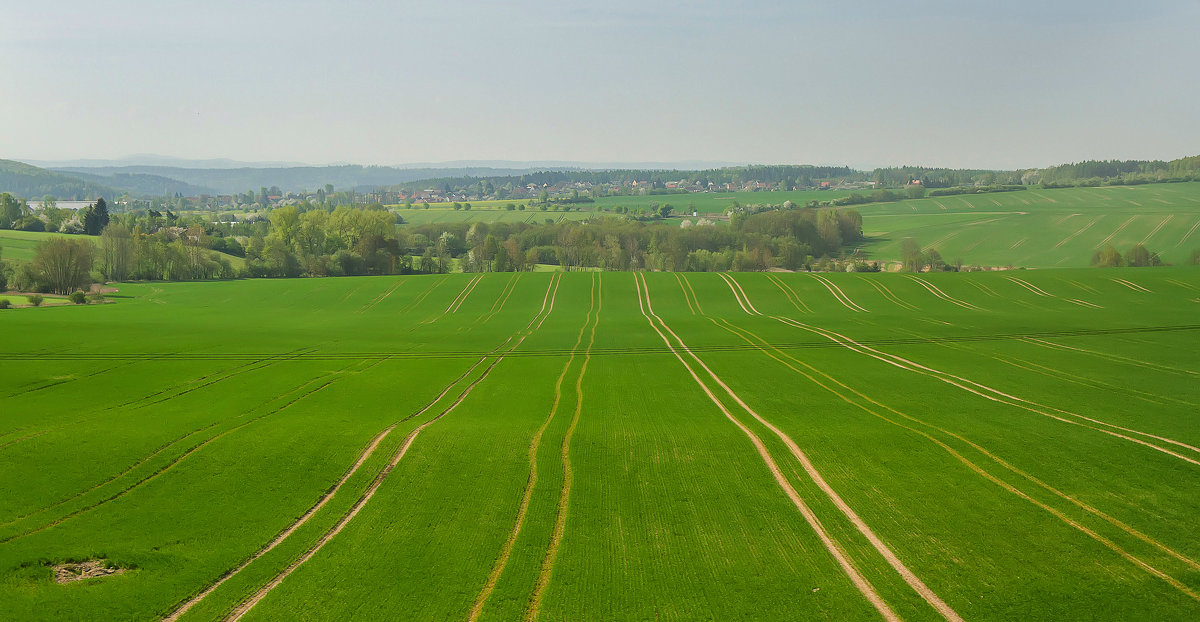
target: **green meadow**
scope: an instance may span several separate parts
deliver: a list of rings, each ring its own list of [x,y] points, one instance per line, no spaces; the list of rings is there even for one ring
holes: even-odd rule
[[[903,239],[911,236],[925,248],[935,247],[949,263],[961,258],[965,264],[1046,268],[1088,266],[1094,253],[1109,243],[1123,253],[1140,243],[1169,263],[1184,263],[1200,243],[1200,183],[1189,183],[1054,189],[940,197],[858,206],[866,235],[873,240],[860,247],[868,256],[885,260],[898,260]]]
[[[44,232],[33,232],[9,230],[0,230],[0,258],[30,261],[34,258],[36,244],[45,240],[58,237],[90,239],[98,248],[102,248],[102,238],[98,236],[86,236]],[[219,253],[220,256],[228,260],[235,267],[240,268],[245,262],[244,258],[224,253]]]
[[[1200,616],[1200,356],[1200,270],[1167,266],[1155,269],[1066,269],[946,274],[507,273],[119,285],[114,304],[0,310],[0,619],[20,620],[849,619],[1193,620]],[[936,199],[950,211],[1019,221],[1015,201],[1054,198],[1065,216],[1088,208],[1063,197],[1107,197],[1101,239],[1156,197],[1182,205],[1189,187],[1157,186]],[[1126,225],[1112,242],[1142,237],[1173,213],[1147,244],[1160,250],[1197,220],[1178,209]],[[928,200],[864,208],[868,224],[951,217]],[[54,565],[101,559],[119,573],[58,584]],[[1089,222],[1075,215],[1053,232],[1027,227],[1044,247]],[[1075,241],[1032,259],[1046,264]]]

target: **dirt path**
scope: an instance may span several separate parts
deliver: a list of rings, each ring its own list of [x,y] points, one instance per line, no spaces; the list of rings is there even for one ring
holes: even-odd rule
[[[527,454],[530,470],[526,485],[512,531],[504,544],[483,588],[477,596],[468,619],[477,620],[501,576],[505,568],[513,547],[520,534],[537,481],[537,458],[542,437],[557,413],[561,403],[563,383],[568,372],[575,360],[585,332],[592,319],[592,312],[596,311],[596,320],[598,324],[597,295],[597,273],[593,273],[590,305],[587,318],[581,327],[570,355],[555,384],[555,396],[550,412],[531,440]]]
[[[301,556],[246,600],[239,604],[225,619],[230,622],[240,619],[301,565],[310,559],[349,524],[373,496],[383,482],[408,451],[420,432],[457,408],[479,384],[483,382],[504,358],[505,354],[514,350],[539,328],[552,311],[561,279],[560,274],[548,283],[542,306],[522,331],[509,336],[506,340],[473,366],[472,370],[489,357],[496,357],[482,374],[462,391],[453,403],[434,417],[419,426],[409,434],[391,460],[372,482],[346,514]],[[215,584],[187,605],[188,609],[213,590]],[[458,381],[441,394],[431,405],[437,403]],[[406,417],[403,421],[414,418],[418,413]],[[250,563],[246,562],[236,570],[238,571]],[[360,457],[360,462],[365,461],[366,457]],[[225,581],[228,576],[221,579],[218,583]],[[287,533],[295,532],[294,527]],[[425,412],[429,407],[419,412]]]
[[[840,544],[832,537],[786,477],[759,437],[748,427],[734,416],[724,404],[700,378],[655,322],[659,323],[670,333],[669,327],[654,313],[650,303],[648,287],[636,272],[635,281],[638,289],[639,307],[650,325],[709,398],[729,420],[748,436],[780,486],[816,533],[823,544],[860,592],[886,620],[899,620],[899,618],[852,562]],[[704,365],[675,335],[680,347],[694,360]]]

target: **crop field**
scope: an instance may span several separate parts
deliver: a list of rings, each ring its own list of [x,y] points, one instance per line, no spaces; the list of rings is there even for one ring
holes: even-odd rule
[[[828,201],[849,195],[853,191],[845,190],[800,190],[794,191],[724,192],[713,192],[635,196],[612,196],[598,198],[592,206],[610,208],[619,206],[650,211],[653,205],[671,204],[676,214],[695,211],[701,214],[712,213],[721,214],[731,208],[736,201],[739,205],[780,205],[789,200],[798,205],[803,205],[813,200]],[[870,191],[857,191],[863,194]]]
[[[478,208],[472,203],[472,210],[457,210],[447,207],[432,207],[428,210],[419,208],[411,209],[398,208],[393,210],[404,219],[405,224],[418,225],[435,223],[482,222],[491,224],[497,222],[543,224],[548,220],[554,222],[566,220],[582,220],[596,216],[589,206],[583,205],[584,211],[558,212],[534,208],[523,210],[508,210],[501,207],[492,207]]]
[[[856,206],[863,217],[864,233],[873,240],[861,247],[869,257],[886,260],[898,260],[903,238],[912,237],[924,247],[935,247],[949,263],[961,258],[965,264],[1048,268],[1088,266],[1094,253],[1109,243],[1123,253],[1139,242],[1171,264],[1185,262],[1193,250],[1200,247],[1200,182],[1119,187],[1069,188],[927,198],[890,203]]]
[[[102,238],[98,236],[88,236],[43,232],[32,232],[8,230],[0,230],[0,258],[28,261],[33,259],[35,246],[40,242],[55,237],[64,237],[89,240],[95,244],[99,250],[102,246]],[[219,253],[220,256],[228,260],[235,267],[241,267],[245,262],[244,258],[224,253]]]
[[[1200,608],[1200,269],[1075,269],[945,274],[506,273],[121,285],[115,304],[0,312],[0,620],[460,620],[1109,619],[1197,620]],[[1147,206],[1179,186],[1080,191]],[[113,574],[59,583],[56,566],[91,561]],[[939,200],[950,209],[1005,212],[987,196]],[[924,217],[904,203],[871,218]],[[1168,222],[1155,234],[1171,240],[1187,231]],[[1101,239],[1124,221],[1105,211]],[[1067,191],[1044,192],[1071,214]]]

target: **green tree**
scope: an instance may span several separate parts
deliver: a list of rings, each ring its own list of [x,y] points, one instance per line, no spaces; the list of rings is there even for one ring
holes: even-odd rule
[[[1109,243],[1102,249],[1096,252],[1093,256],[1091,264],[1096,267],[1118,267],[1122,265],[1123,261],[1120,253]]]
[[[134,259],[134,241],[131,233],[126,226],[118,222],[112,222],[101,233],[102,260],[101,265],[101,271],[106,279],[114,281],[123,281],[129,278]]]
[[[1156,266],[1162,264],[1157,254],[1149,251],[1141,244],[1137,244],[1124,256],[1124,263],[1129,266],[1134,267],[1143,267]]]
[[[21,218],[22,212],[19,200],[10,193],[0,193],[0,229],[7,229],[11,228],[14,222]]]
[[[77,289],[86,288],[91,284],[90,274],[95,258],[95,247],[91,241],[84,239],[76,239],[56,237],[40,242],[35,246],[32,266],[41,284],[48,288],[51,292],[65,295]]]
[[[84,208],[81,220],[85,235],[99,235],[105,227],[109,224],[110,218],[106,202],[103,198],[99,198],[93,205]]]
[[[905,237],[901,244],[901,260],[904,270],[910,272],[918,272],[923,268],[921,248],[920,244],[913,237]]]

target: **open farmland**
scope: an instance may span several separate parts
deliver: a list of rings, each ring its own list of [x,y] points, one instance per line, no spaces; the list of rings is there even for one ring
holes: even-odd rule
[[[39,242],[54,238],[86,239],[96,245],[97,249],[102,249],[103,239],[99,236],[72,235],[59,233],[0,230],[0,257],[7,259],[16,259],[26,261],[30,261],[34,258],[35,248]],[[234,266],[240,268],[245,262],[244,258],[226,253],[217,253],[222,257],[227,260]]]
[[[856,206],[863,216],[864,233],[875,240],[861,247],[872,259],[899,260],[902,240],[911,236],[925,248],[935,247],[949,263],[961,258],[964,264],[1050,268],[1088,266],[1094,253],[1109,243],[1124,253],[1139,242],[1169,263],[1184,263],[1194,249],[1200,248],[1200,183],[1186,183],[1029,190],[1013,192],[938,197]]]
[[[1200,270],[1164,268],[951,274],[508,273],[123,285],[115,305],[0,311],[0,620],[579,619],[1197,619],[1200,615],[1200,323]],[[50,564],[103,558],[123,573],[57,584]],[[1136,188],[1138,202],[1182,185]],[[993,196],[963,198],[982,211]],[[1033,192],[993,197],[1033,200]]]

